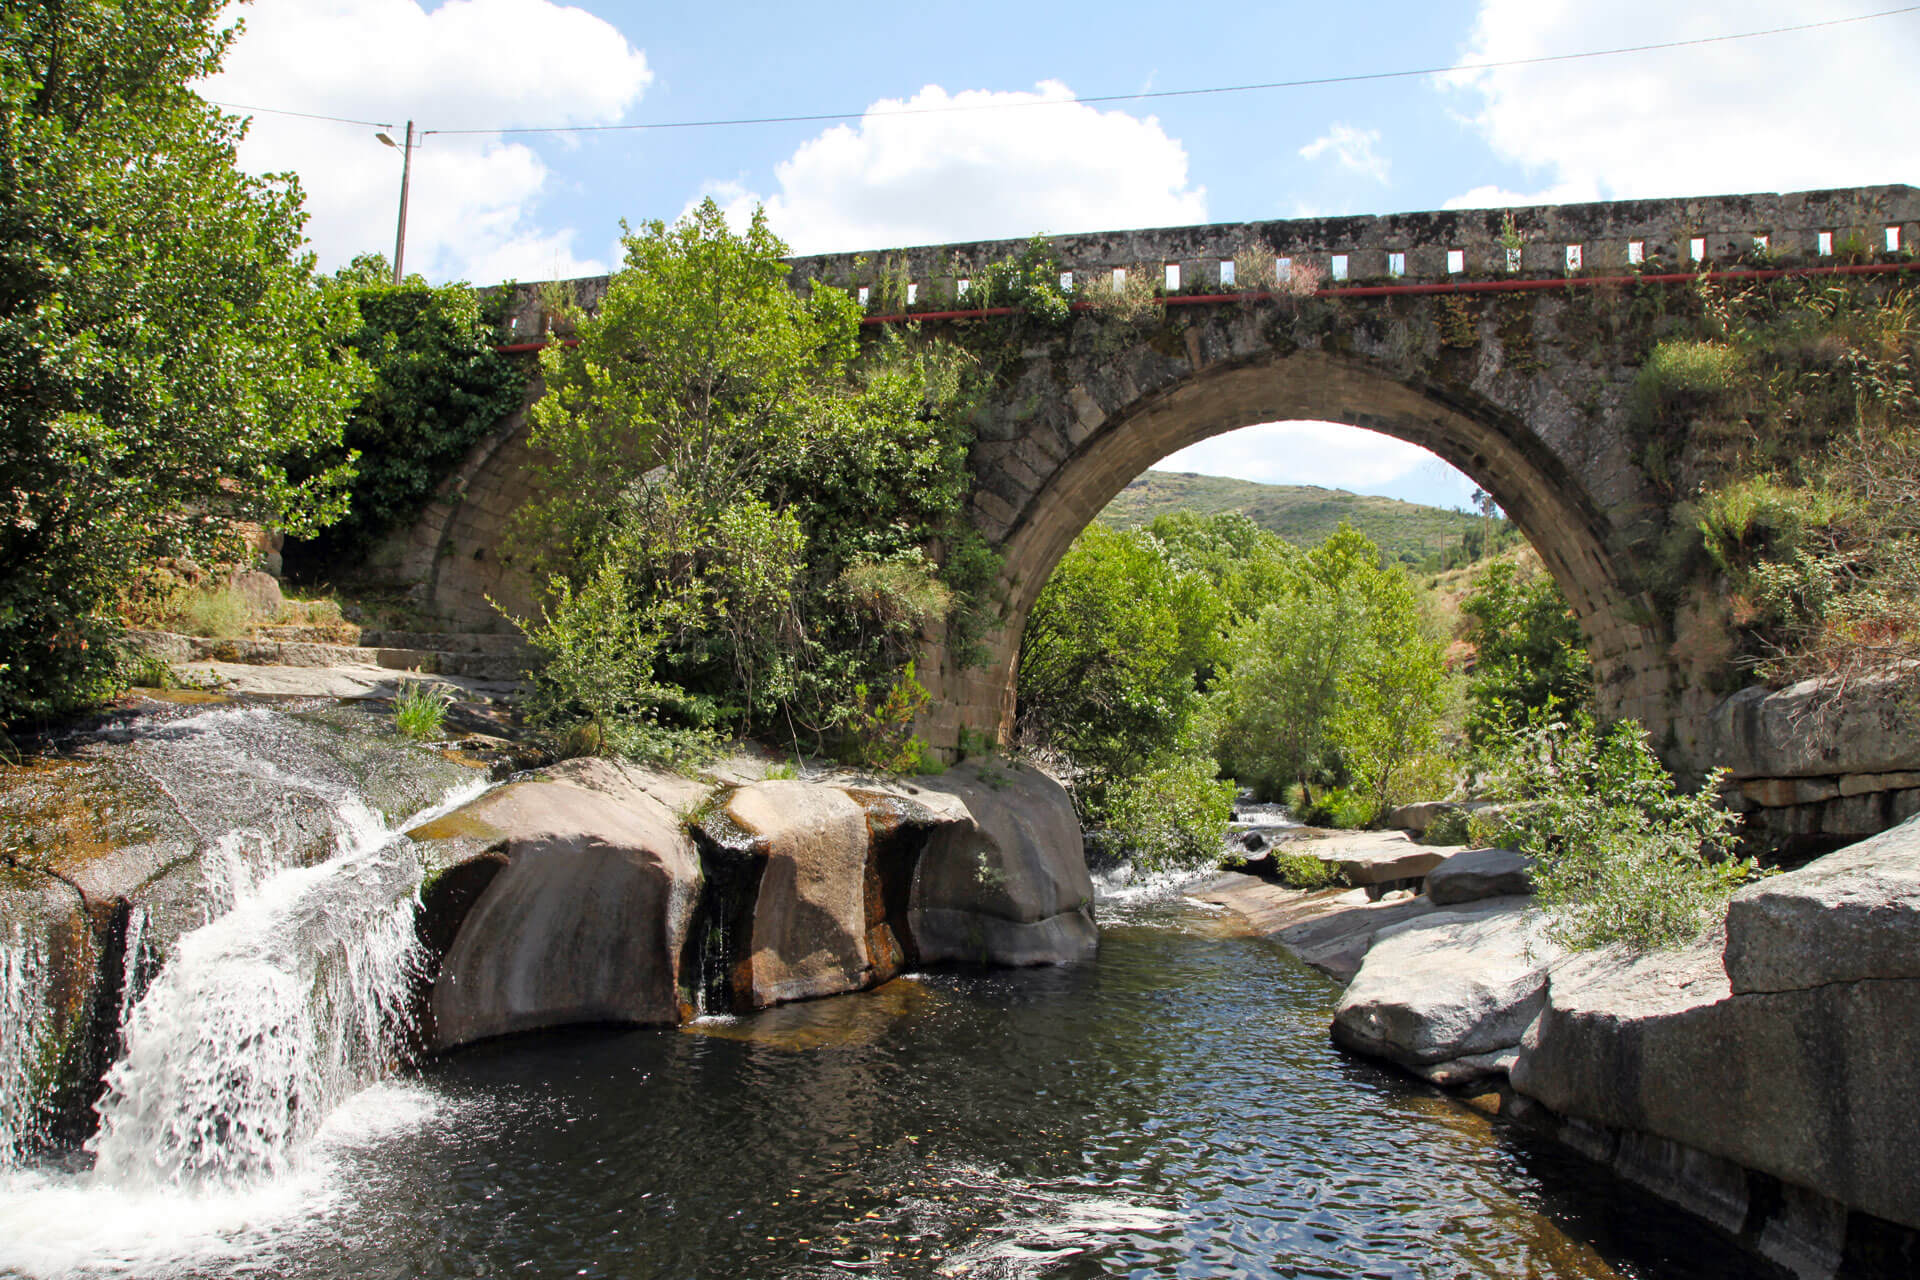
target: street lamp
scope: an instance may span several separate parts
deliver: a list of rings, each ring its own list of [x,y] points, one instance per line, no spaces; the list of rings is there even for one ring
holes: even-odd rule
[[[411,153],[415,145],[415,134],[413,121],[409,120],[406,127],[406,139],[403,147],[384,132],[376,133],[377,140],[391,148],[403,150],[403,172],[400,196],[395,255],[393,267],[393,282],[396,286],[402,283],[404,250],[410,177]]]

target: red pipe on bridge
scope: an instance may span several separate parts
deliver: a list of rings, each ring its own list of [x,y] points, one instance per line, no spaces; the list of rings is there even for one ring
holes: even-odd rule
[[[1393,285],[1360,285],[1316,289],[1315,297],[1367,297],[1519,292],[1646,283],[1677,283],[1730,280],[1769,280],[1781,278],[1883,274],[1920,271],[1920,260],[1898,263],[1849,264],[1812,267],[1735,269],[1715,271],[1473,281],[1454,281]],[[1004,317],[1019,313],[1016,307],[990,307],[861,317],[862,326],[938,320],[965,320]],[[1165,306],[1192,306],[1268,300],[1287,295],[1266,291],[1167,296],[1158,300]],[[508,354],[533,352],[555,344],[550,340],[496,346],[495,351]],[[1070,304],[1073,311],[1090,310],[1099,304],[1083,300]],[[559,345],[577,346],[579,339],[558,339]]]

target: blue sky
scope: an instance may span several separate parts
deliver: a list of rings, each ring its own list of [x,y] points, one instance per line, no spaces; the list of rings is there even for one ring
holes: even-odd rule
[[[738,213],[765,202],[777,230],[802,252],[1193,222],[1920,181],[1920,132],[1913,129],[1913,68],[1920,65],[1920,12],[1812,31],[1551,65],[1309,88],[1085,105],[1006,106],[1018,102],[1427,68],[1731,34],[1894,9],[1898,0],[1713,0],[1677,5],[1668,0],[1449,0],[1351,5],[1139,4],[650,4],[521,0],[256,0],[235,10],[248,26],[207,95],[219,101],[453,131],[853,112],[849,121],[574,134],[430,133],[416,156],[407,248],[409,269],[476,283],[598,273],[617,263],[619,220],[671,219],[709,193]],[[307,188],[311,239],[324,268],[392,245],[400,160],[369,128],[258,113],[241,160],[259,171],[295,170]],[[1412,446],[1325,424],[1246,429],[1185,451],[1162,466],[1461,504],[1472,484]],[[993,109],[888,117],[890,109],[957,104]]]

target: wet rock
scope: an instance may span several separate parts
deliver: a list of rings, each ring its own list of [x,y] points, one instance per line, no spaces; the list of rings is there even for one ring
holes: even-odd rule
[[[1534,891],[1530,873],[1531,859],[1517,851],[1495,848],[1465,850],[1448,857],[1427,874],[1424,891],[1436,906],[1456,905],[1496,897],[1530,894]]]
[[[679,965],[701,872],[692,845],[675,814],[639,784],[586,762],[567,761],[530,781],[509,784],[414,832],[432,868],[423,931],[453,937],[431,989],[429,1046],[439,1051],[502,1034],[575,1023],[674,1023],[680,1019]]]
[[[925,963],[957,962],[1016,965],[1070,963],[1090,956],[1097,947],[1091,878],[1086,867],[1078,821],[1066,793],[1052,778],[1030,766],[989,758],[964,762],[925,782],[922,791],[957,803],[967,816],[931,829],[915,870],[908,921],[920,960]]]
[[[9,1039],[0,1049],[10,1061],[1,1063],[0,1098],[0,1162],[14,1149],[24,1151],[52,1138],[77,1136],[87,1128],[98,1074],[104,1066],[105,1038],[111,1034],[101,1002],[117,994],[120,972],[110,970],[112,931],[99,927],[77,890],[50,875],[0,864],[0,1018]]]
[[[864,807],[841,790],[791,780],[759,782],[736,790],[725,804],[726,816],[754,841],[765,861],[753,912],[745,993],[752,1008],[860,989],[872,980],[874,967],[866,946],[869,833]]]
[[[1548,974],[1565,953],[1545,936],[1545,916],[1525,898],[1501,898],[1430,914],[1380,930],[1334,1012],[1333,1037],[1343,1047],[1394,1062],[1421,1075],[1440,1074],[1455,1083],[1493,1072],[1505,1061],[1499,1055],[1515,1047],[1544,1004]],[[1431,1072],[1441,1064],[1453,1064],[1444,1072]]]

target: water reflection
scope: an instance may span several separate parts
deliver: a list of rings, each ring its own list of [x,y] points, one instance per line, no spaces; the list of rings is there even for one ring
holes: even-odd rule
[[[1542,1149],[1424,1087],[1336,1052],[1326,1038],[1334,985],[1262,942],[1207,927],[1212,915],[1176,899],[1134,903],[1105,929],[1099,962],[1078,969],[922,975],[865,994],[677,1032],[588,1032],[494,1043],[440,1065],[412,1087],[432,1099],[431,1118],[363,1140],[332,1133],[330,1193],[302,1219],[229,1242],[223,1257],[141,1269],[138,1275],[752,1277],[1010,1277],[1199,1276],[1706,1278],[1755,1276],[1759,1267],[1682,1216],[1556,1149]]]

